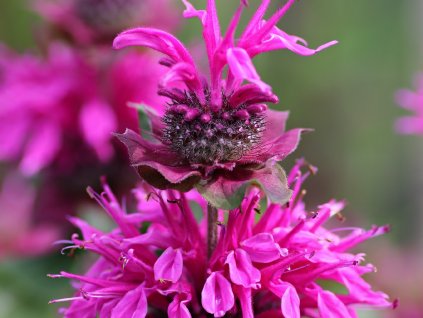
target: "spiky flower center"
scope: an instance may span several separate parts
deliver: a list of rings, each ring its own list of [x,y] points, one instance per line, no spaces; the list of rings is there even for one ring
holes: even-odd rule
[[[227,97],[223,96],[222,101],[222,107],[217,111],[211,111],[208,97],[205,104],[201,103],[196,95],[185,91],[183,98],[177,98],[168,108],[163,118],[165,125],[163,133],[163,141],[173,150],[190,163],[208,165],[236,161],[253,148],[260,142],[265,126],[264,105],[240,105],[233,107],[229,105]]]
[[[83,22],[98,32],[114,34],[129,26],[134,22],[136,18],[140,16],[142,1],[136,0],[75,0],[75,9],[76,13]]]

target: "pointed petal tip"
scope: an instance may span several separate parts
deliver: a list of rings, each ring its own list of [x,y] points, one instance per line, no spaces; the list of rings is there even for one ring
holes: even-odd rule
[[[332,40],[334,41],[331,41],[320,46],[316,49],[316,52],[319,52],[325,49],[335,45],[339,43],[337,40]]]

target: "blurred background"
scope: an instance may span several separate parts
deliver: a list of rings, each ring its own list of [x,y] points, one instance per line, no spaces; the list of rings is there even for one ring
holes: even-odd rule
[[[421,0],[398,1],[384,0],[328,0],[310,1],[304,0],[296,3],[279,25],[285,31],[305,38],[313,48],[335,39],[340,43],[312,57],[300,57],[288,51],[277,51],[262,55],[255,60],[256,67],[264,80],[272,85],[275,92],[280,98],[279,109],[290,110],[289,128],[298,127],[314,128],[315,132],[304,135],[300,147],[283,165],[288,169],[296,157],[304,157],[319,168],[318,175],[306,182],[308,201],[311,207],[333,198],[346,199],[349,204],[344,214],[347,224],[369,228],[371,224],[391,224],[392,232],[360,246],[359,251],[366,251],[368,261],[376,265],[379,272],[367,277],[392,297],[400,299],[400,309],[395,313],[385,311],[368,313],[364,312],[362,317],[423,317],[423,230],[423,136],[401,135],[394,131],[394,120],[408,113],[396,104],[394,96],[399,88],[413,88],[413,79],[423,68],[421,21],[423,17],[423,4]],[[0,317],[55,317],[58,306],[46,305],[50,299],[63,297],[72,293],[68,281],[47,279],[46,274],[83,266],[75,257],[60,254],[60,249],[54,248],[38,253],[5,253],[0,252]],[[29,0],[0,1],[0,41],[13,51],[40,53],[42,19],[30,9]],[[182,21],[169,27],[187,43],[196,46],[199,29],[198,21]],[[74,213],[83,214],[97,223],[107,223],[87,202],[72,206]],[[124,183],[123,189],[134,181],[122,182],[121,175],[128,173],[122,164],[113,166],[112,186]],[[227,21],[238,1],[222,1],[218,1],[222,20]],[[82,179],[79,196],[84,196],[85,187],[102,175],[109,177],[109,165],[105,165],[94,177]],[[12,167],[3,163],[0,168],[5,193],[5,181]],[[30,186],[36,188],[45,184],[32,177]],[[73,230],[65,227],[62,238],[67,239]],[[182,8],[177,2],[174,14],[182,14]],[[32,241],[27,241],[26,250],[33,250]],[[14,200],[21,200],[20,192],[14,192]],[[402,311],[413,307],[413,315]],[[253,9],[259,1],[250,1]],[[200,6],[203,1],[192,1]]]

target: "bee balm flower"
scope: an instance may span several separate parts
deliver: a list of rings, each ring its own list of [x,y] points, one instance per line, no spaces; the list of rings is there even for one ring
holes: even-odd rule
[[[206,79],[199,71],[189,51],[177,38],[166,32],[152,28],[135,28],[122,33],[114,40],[114,47],[118,49],[130,46],[145,46],[164,54],[161,64],[170,68],[161,83],[158,93],[169,98],[168,106],[162,117],[147,109],[152,125],[153,141],[148,141],[129,130],[118,136],[128,147],[132,163],[137,169],[141,177],[154,186],[161,189],[176,189],[186,191],[195,186],[209,202],[216,206],[228,209],[239,205],[250,182],[258,184],[274,202],[285,203],[291,194],[286,185],[286,176],[276,161],[282,160],[297,148],[302,129],[284,130],[288,113],[267,110],[267,102],[275,103],[279,100],[272,92],[271,87],[262,81],[252,62],[254,56],[271,50],[286,49],[300,55],[311,55],[337,42],[332,41],[316,49],[310,49],[304,45],[305,41],[295,36],[289,35],[275,26],[294,1],[290,0],[266,21],[263,17],[270,1],[263,1],[238,40],[233,37],[246,2],[242,1],[232,19],[225,35],[221,34],[214,0],[208,0],[206,10],[196,10],[189,1],[184,0],[185,8],[184,17],[199,17],[203,27],[203,35],[208,57],[210,78]]]
[[[403,89],[397,92],[396,97],[398,104],[402,107],[415,113],[411,116],[408,116],[398,119],[396,123],[396,127],[397,131],[403,134],[423,134],[423,74],[419,74],[415,80],[416,91],[414,91]]]
[[[339,213],[344,206],[344,202],[332,200],[320,206],[313,213],[305,210],[303,182],[311,172],[303,172],[306,162],[299,160],[288,176],[288,183],[294,190],[288,206],[267,202],[267,208],[260,211],[259,202],[263,197],[258,189],[252,188],[243,199],[240,207],[229,211],[227,222],[221,209],[220,230],[217,246],[210,258],[207,257],[205,223],[195,219],[192,202],[201,208],[200,218],[206,215],[206,201],[195,192],[181,193],[174,190],[157,191],[146,185],[133,191],[139,205],[135,211],[127,213],[106,184],[102,195],[88,191],[98,201],[118,226],[110,232],[103,232],[78,219],[71,219],[72,223],[80,228],[82,236],[74,235],[67,249],[83,249],[101,255],[84,276],[63,272],[51,277],[66,277],[78,282],[74,284],[78,290],[72,298],[53,300],[52,302],[70,301],[71,305],[62,311],[66,317],[148,317],[188,318],[193,317],[273,317],[329,317],[356,318],[355,307],[392,307],[384,293],[375,291],[362,277],[366,273],[373,272],[375,267],[363,263],[364,254],[352,254],[349,250],[365,240],[385,233],[389,228],[373,226],[369,231],[358,228],[324,228],[324,223]],[[257,212],[262,214],[257,222]]]

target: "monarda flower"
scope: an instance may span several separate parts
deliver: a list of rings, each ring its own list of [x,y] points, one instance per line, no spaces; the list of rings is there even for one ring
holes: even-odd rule
[[[113,161],[120,149],[113,140],[112,132],[127,127],[138,128],[137,111],[127,106],[128,101],[150,103],[158,107],[162,102],[161,98],[155,94],[157,79],[163,72],[150,56],[135,52],[126,55],[97,53],[95,62],[63,43],[51,43],[46,57],[29,54],[20,55],[3,48],[0,53],[0,161],[15,162],[24,175],[32,176],[49,167],[54,166],[53,172],[63,171],[67,173],[77,170],[76,167],[93,164],[97,167]],[[122,165],[126,164],[127,160],[122,153],[120,161]]]
[[[264,198],[258,188],[250,188],[239,207],[226,213],[220,209],[219,221],[220,227],[217,247],[208,259],[206,248],[206,228],[204,220],[207,202],[194,191],[184,193],[173,190],[158,191],[145,184],[134,190],[137,206],[129,213],[125,208],[130,202],[121,205],[105,183],[103,193],[98,194],[89,188],[90,195],[95,198],[117,225],[115,229],[107,233],[93,227],[82,220],[71,217],[71,222],[81,230],[82,236],[75,234],[63,250],[87,250],[100,256],[85,275],[62,272],[51,277],[65,277],[73,280],[77,291],[73,297],[53,300],[52,303],[69,301],[71,306],[60,310],[65,317],[139,317],[168,317],[172,318],[205,317],[283,317],[297,318],[304,317],[327,317],[342,318],[357,317],[355,310],[359,307],[387,307],[392,306],[384,293],[373,291],[370,285],[361,277],[365,274],[374,271],[374,266],[363,263],[364,254],[352,254],[349,250],[365,240],[385,233],[389,228],[373,226],[369,231],[358,228],[324,228],[324,223],[340,213],[345,202],[332,200],[319,206],[312,212],[305,209],[303,182],[315,169],[300,159],[288,175],[289,186],[294,190],[288,204],[283,205],[272,203]]]
[[[167,29],[174,29],[177,24],[177,20],[174,7],[172,1],[168,0],[73,0],[66,1],[56,0],[32,0],[36,11],[50,23],[53,33],[64,35],[75,43],[81,45],[95,45],[99,44],[110,45],[110,43],[117,33],[123,29],[139,24],[148,25],[153,25],[157,27],[163,27]]]
[[[263,17],[271,1],[263,1],[238,39],[233,38],[246,1],[241,2],[229,25],[225,36],[221,34],[214,0],[208,0],[206,10],[196,10],[188,1],[183,0],[185,6],[184,17],[199,17],[203,27],[203,35],[209,63],[210,78],[201,75],[189,51],[177,38],[166,32],[152,28],[135,28],[122,33],[114,40],[114,47],[118,49],[130,46],[142,46],[149,47],[165,55],[160,63],[168,68],[157,93],[168,98],[168,106],[163,115],[144,107],[150,119],[152,130],[148,140],[129,130],[117,137],[128,147],[132,164],[136,167],[140,176],[156,188],[187,191],[195,186],[212,205],[229,209],[240,204],[249,183],[259,184],[273,202],[285,203],[290,196],[284,172],[277,162],[283,159],[297,148],[302,129],[284,130],[288,113],[267,110],[267,102],[275,103],[279,100],[272,92],[271,87],[261,80],[252,63],[252,58],[259,54],[272,50],[287,49],[299,55],[312,55],[337,42],[333,41],[314,49],[307,48],[305,41],[298,37],[288,34],[276,27],[277,23],[295,1],[290,0],[266,21]]]
[[[414,91],[403,89],[397,92],[396,97],[398,104],[402,107],[415,113],[411,116],[403,117],[397,120],[396,125],[396,129],[399,133],[406,134],[423,134],[423,74],[419,74],[415,79],[415,86],[416,90]]]

